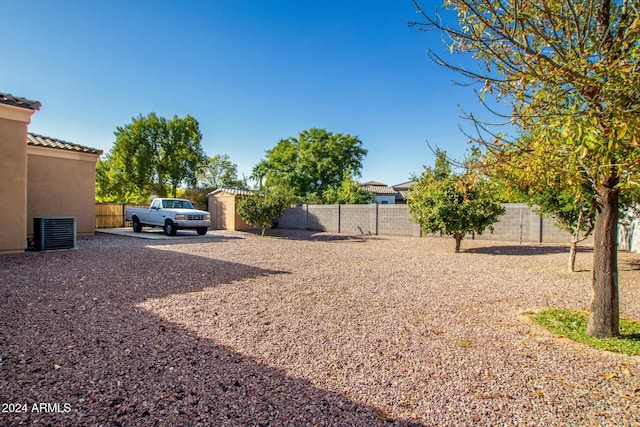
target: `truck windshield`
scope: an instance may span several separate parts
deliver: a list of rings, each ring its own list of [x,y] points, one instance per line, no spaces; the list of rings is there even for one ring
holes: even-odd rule
[[[168,199],[162,201],[163,208],[184,209],[194,209],[193,205],[188,201],[186,200]]]

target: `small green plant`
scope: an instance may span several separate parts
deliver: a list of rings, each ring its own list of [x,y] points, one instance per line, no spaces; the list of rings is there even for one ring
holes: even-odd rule
[[[622,353],[629,355],[640,355],[640,321],[634,321],[627,319],[620,318],[620,336],[616,337],[599,339],[590,336],[586,334],[588,318],[588,313],[584,311],[573,311],[548,308],[536,314],[529,316],[534,322],[559,335],[591,346],[598,349]]]

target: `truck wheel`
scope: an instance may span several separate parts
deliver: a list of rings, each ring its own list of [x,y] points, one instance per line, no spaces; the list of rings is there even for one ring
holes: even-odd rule
[[[133,221],[133,231],[137,233],[137,232],[141,232],[143,227],[138,218],[134,216]]]
[[[197,232],[197,234],[201,236],[206,234],[208,230],[207,229],[206,227],[201,227],[196,230]]]
[[[171,220],[167,220],[164,225],[164,231],[167,236],[175,236],[177,232],[177,228]]]

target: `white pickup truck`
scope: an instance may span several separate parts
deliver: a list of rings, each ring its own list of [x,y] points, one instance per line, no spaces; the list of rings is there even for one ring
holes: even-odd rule
[[[199,235],[203,235],[207,233],[208,228],[211,224],[211,220],[210,213],[206,211],[196,210],[193,206],[190,201],[184,199],[166,198],[156,198],[152,202],[149,208],[127,208],[125,217],[127,221],[132,221],[134,232],[141,232],[144,226],[163,227],[165,234],[169,236],[174,236],[179,229],[195,229]]]

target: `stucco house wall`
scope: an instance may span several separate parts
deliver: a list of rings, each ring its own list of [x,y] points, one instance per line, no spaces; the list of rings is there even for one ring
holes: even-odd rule
[[[77,234],[92,234],[95,229],[95,187],[96,163],[103,151],[92,148],[56,139],[28,133],[28,125],[34,112],[40,108],[40,103],[0,92],[0,148],[3,152],[0,156],[0,201],[0,213],[3,219],[0,223],[0,253],[23,252],[27,247],[27,238],[33,235],[33,217],[71,216],[76,217]]]
[[[84,235],[94,234],[95,229],[95,191],[96,163],[99,155],[72,151],[68,150],[29,145],[27,149],[28,158],[27,165],[27,233],[33,236],[33,218],[44,216],[76,216],[77,235]]]
[[[396,200],[396,196],[394,195],[386,195],[375,194],[376,199],[376,203],[381,204],[395,204]]]
[[[360,187],[374,195],[376,199],[376,203],[381,204],[395,204],[398,193],[394,188],[382,183],[375,181],[370,181],[360,184]]]
[[[26,187],[27,175],[27,147],[26,138],[28,125],[34,112],[39,109],[41,103],[0,93],[0,149],[2,153],[0,157],[0,199],[0,215],[2,219],[0,226],[0,253],[6,253],[21,252],[25,250],[27,230],[26,226],[27,206],[27,191]]]

